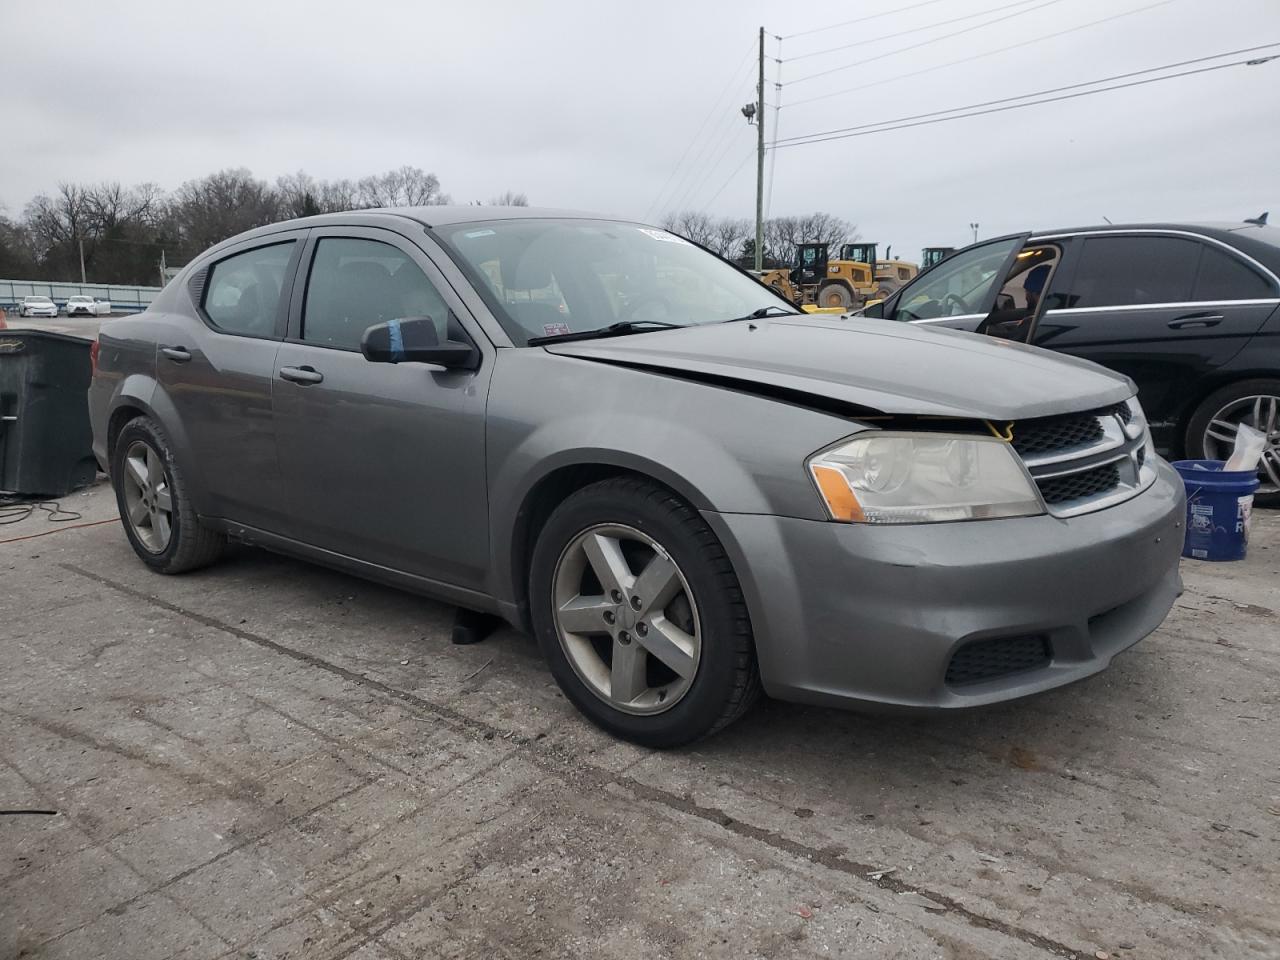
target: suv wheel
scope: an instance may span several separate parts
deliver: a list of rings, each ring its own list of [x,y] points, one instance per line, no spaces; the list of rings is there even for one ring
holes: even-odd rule
[[[652,747],[675,747],[711,734],[743,715],[759,694],[760,684],[748,614],[738,581],[718,539],[694,509],[666,489],[635,477],[601,481],[572,494],[552,514],[536,542],[530,576],[532,616],[540,646],[563,693],[593,722],[616,736]]]
[[[188,498],[184,480],[167,442],[154,421],[146,417],[138,417],[128,422],[120,432],[112,450],[111,474],[121,519],[130,542],[140,559],[155,571],[168,574],[175,574],[207,565],[220,557],[226,548],[226,537],[200,525]]]
[[[1189,421],[1186,436],[1186,451],[1189,458],[1226,460],[1230,456],[1239,426],[1243,423],[1265,434],[1267,441],[1258,470],[1260,482],[1254,501],[1260,506],[1280,508],[1280,379],[1254,379],[1232,384],[1215,391],[1202,402]]]

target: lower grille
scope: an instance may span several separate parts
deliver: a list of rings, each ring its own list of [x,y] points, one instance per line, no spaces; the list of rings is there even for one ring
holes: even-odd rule
[[[956,686],[980,682],[1048,666],[1052,657],[1051,645],[1045,636],[1028,636],[975,640],[960,647],[952,657],[945,675],[946,684]]]
[[[1055,505],[1092,496],[1113,490],[1120,484],[1119,468],[1114,462],[1076,473],[1038,480],[1039,487],[1046,504]]]

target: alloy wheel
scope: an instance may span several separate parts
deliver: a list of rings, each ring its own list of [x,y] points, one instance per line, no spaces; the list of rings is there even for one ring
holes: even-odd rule
[[[1257,493],[1266,494],[1280,492],[1280,397],[1269,395],[1254,395],[1233,400],[1217,411],[1210,420],[1204,434],[1204,449],[1206,458],[1226,461],[1236,441],[1239,426],[1243,423],[1266,435],[1266,443],[1258,469],[1261,484]]]
[[[126,508],[126,519],[138,540],[152,553],[162,553],[168,545],[172,534],[172,495],[161,454],[143,440],[136,440],[128,448],[125,455],[122,481]]]
[[[562,551],[553,576],[554,619],[559,640],[572,668],[594,694],[615,709],[632,714],[658,714],[670,709],[684,696],[696,676],[701,653],[702,630],[697,607],[687,581],[677,564],[656,540],[635,528],[618,524],[596,524],[580,532]]]

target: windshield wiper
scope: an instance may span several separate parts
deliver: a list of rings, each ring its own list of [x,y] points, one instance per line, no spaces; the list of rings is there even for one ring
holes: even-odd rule
[[[653,320],[636,320],[634,321],[622,321],[594,330],[549,335],[530,338],[526,344],[533,346],[549,343],[606,338],[651,330],[684,327],[684,324]]]
[[[721,322],[727,323],[762,319],[771,315],[776,316],[781,316],[804,315],[802,311],[790,310],[774,305],[771,305],[759,308],[746,315],[729,319]],[[770,311],[781,311],[776,314],[771,314]]]

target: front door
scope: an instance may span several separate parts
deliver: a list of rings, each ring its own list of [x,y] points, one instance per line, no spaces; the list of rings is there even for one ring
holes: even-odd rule
[[[186,435],[174,438],[182,451],[191,482],[203,487],[202,509],[212,516],[273,530],[280,521],[279,487],[271,402],[276,355],[287,317],[287,296],[304,232],[267,237],[233,248],[194,274],[190,288],[200,318],[162,326],[157,356],[157,376],[162,390],[177,412],[174,422]]]
[[[1055,277],[1046,310],[1037,323],[1031,339],[1036,345],[1088,359],[1133,378],[1157,439],[1176,441],[1173,431],[1196,383],[1233,359],[1276,307],[1274,285],[1231,251],[1198,238],[1161,234],[1104,234],[1072,241],[1073,252]]]
[[[486,400],[493,352],[435,266],[416,246],[390,231],[370,228],[326,228],[313,231],[295,287],[288,338],[275,359],[274,416],[280,469],[294,522],[286,535],[330,552],[466,589],[481,589],[488,566],[488,522],[484,452]],[[419,363],[371,363],[359,351],[366,328],[386,320],[425,316],[436,322],[440,340],[470,338],[486,354],[478,371],[451,371]]]

